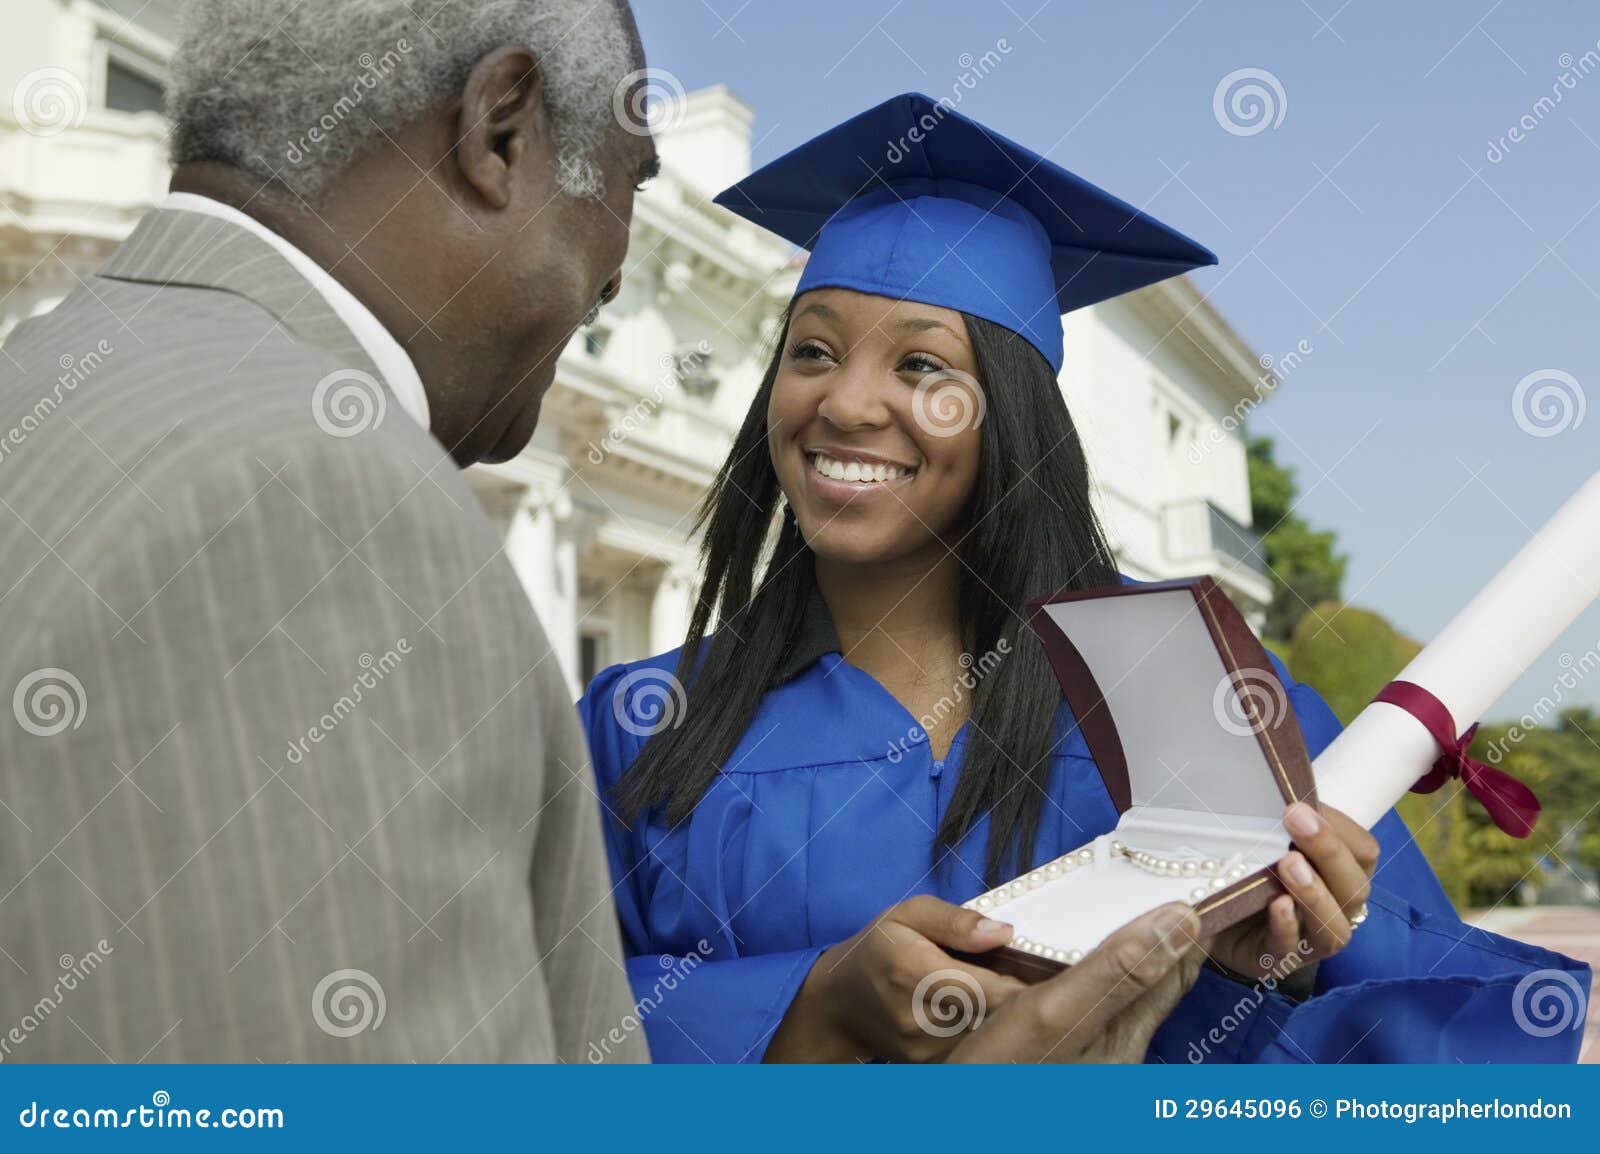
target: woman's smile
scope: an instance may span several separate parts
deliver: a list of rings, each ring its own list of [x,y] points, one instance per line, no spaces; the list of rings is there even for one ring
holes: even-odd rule
[[[866,454],[842,449],[808,449],[802,451],[811,465],[806,474],[811,493],[820,501],[841,506],[872,498],[886,496],[891,490],[904,487],[915,481],[916,467]]]

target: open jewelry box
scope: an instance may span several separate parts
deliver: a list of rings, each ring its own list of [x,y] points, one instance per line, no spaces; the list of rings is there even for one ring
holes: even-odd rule
[[[1271,869],[1291,845],[1281,817],[1290,801],[1315,801],[1311,762],[1285,688],[1250,627],[1211,577],[1073,591],[1029,603],[1030,619],[1121,819],[1113,832],[965,903],[1015,927],[1012,942],[984,962],[1026,978],[1042,978],[1079,959],[1118,927],[1158,905],[1177,900],[1192,903],[1209,935],[1262,910],[1282,889]]]

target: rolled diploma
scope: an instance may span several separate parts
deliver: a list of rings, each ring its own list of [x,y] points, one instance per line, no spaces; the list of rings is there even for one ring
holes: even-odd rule
[[[1460,732],[1471,726],[1600,594],[1600,473],[1596,473],[1555,513],[1547,523],[1396,677],[1430,690],[1447,707]],[[1409,713],[1389,703],[1370,703],[1312,763],[1319,799],[1371,828],[1430,768],[1440,753],[1431,735]]]

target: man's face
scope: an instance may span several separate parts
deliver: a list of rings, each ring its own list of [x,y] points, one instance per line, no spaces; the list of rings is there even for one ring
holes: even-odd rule
[[[532,170],[520,184],[515,205],[508,211],[496,262],[505,264],[489,281],[507,345],[512,363],[506,378],[487,389],[485,423],[500,431],[496,440],[487,441],[483,460],[502,461],[517,455],[533,435],[543,398],[554,380],[558,357],[575,331],[618,291],[628,244],[636,190],[658,170],[654,141],[648,134],[635,134],[618,127],[589,160],[603,185],[597,196],[576,195],[562,186],[562,166],[574,167],[570,158],[554,157],[542,181]]]

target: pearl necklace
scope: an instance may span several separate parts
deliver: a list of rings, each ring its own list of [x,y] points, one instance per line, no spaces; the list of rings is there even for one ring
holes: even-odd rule
[[[1215,859],[1165,858],[1149,852],[1134,849],[1119,841],[1112,841],[1110,848],[1111,856],[1124,858],[1137,868],[1159,877],[1204,878],[1209,879],[1208,884],[1194,888],[1190,894],[1191,901],[1198,901],[1244,877],[1246,870],[1241,863],[1224,870],[1221,862]]]
[[[1086,847],[1057,858],[1023,876],[966,902],[964,907],[983,911],[989,911],[1080,868],[1091,866],[1095,857],[1093,849]],[[1063,950],[1016,935],[1008,944],[1012,948],[1050,960],[1073,964],[1082,960],[1084,953],[1079,949]]]
[[[1124,858],[1137,868],[1162,877],[1208,878],[1208,883],[1191,890],[1190,899],[1193,904],[1245,877],[1246,869],[1241,863],[1224,869],[1223,863],[1215,859],[1162,858],[1157,855],[1133,849],[1118,840],[1110,843],[1111,858]],[[1094,865],[1095,855],[1093,848],[1085,847],[1059,857],[1026,874],[968,901],[963,908],[990,912],[1027,893],[1077,870]],[[1085,952],[1078,949],[1064,950],[1017,935],[1008,944],[1011,948],[1053,961],[1074,964],[1082,960]]]

